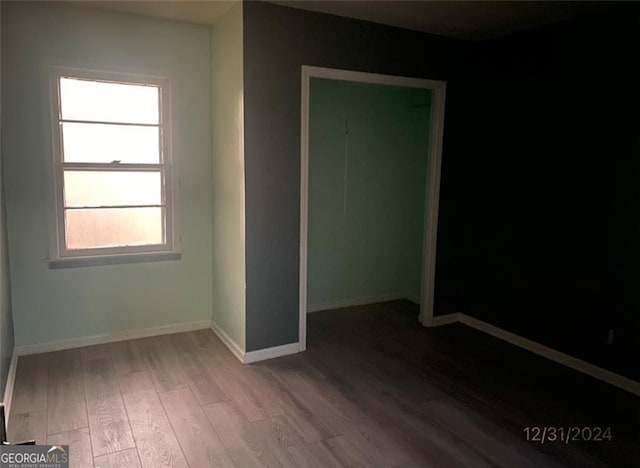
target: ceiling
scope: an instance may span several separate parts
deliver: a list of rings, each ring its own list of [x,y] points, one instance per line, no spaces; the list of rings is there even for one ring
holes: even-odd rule
[[[200,0],[198,1],[186,0],[81,0],[71,2],[77,4],[104,9],[137,14],[148,16],[205,24],[212,24],[231,8],[230,7],[241,0]]]
[[[310,1],[271,1],[277,4],[353,18],[461,39],[482,40],[496,37],[513,32],[556,21],[603,8],[604,4],[600,2],[530,1],[419,1],[415,0],[377,1]]]
[[[353,18],[451,37],[478,41],[493,38],[513,32],[600,10],[607,6],[606,2],[524,1],[457,1],[379,0],[338,1],[332,0],[275,0],[270,3]],[[162,1],[98,1],[76,2],[84,5],[151,16],[208,24],[213,23],[227,11],[232,5],[241,0],[208,0],[198,1],[184,0]]]

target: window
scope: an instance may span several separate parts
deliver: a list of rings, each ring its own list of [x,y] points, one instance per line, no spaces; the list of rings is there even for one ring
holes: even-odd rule
[[[52,262],[56,267],[77,263],[64,260],[91,260],[108,258],[116,261],[165,259],[152,254],[176,252],[171,154],[169,119],[169,86],[167,80],[72,69],[54,69],[52,83],[52,114],[53,120],[55,213],[52,234]]]

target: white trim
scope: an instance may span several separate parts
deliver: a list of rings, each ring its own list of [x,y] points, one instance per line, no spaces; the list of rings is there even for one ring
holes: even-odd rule
[[[11,409],[12,399],[16,376],[18,361],[18,355],[14,346],[13,353],[8,371],[7,380],[4,392],[3,401],[4,406],[5,410],[5,421],[7,425],[10,419],[10,415]]]
[[[245,364],[262,361],[287,355],[295,354],[301,352],[301,347],[299,342],[273,347],[252,351],[246,352],[243,361]]]
[[[395,75],[390,75],[331,68],[302,65],[303,75],[312,77],[354,82],[384,85],[393,86],[434,89],[438,89],[444,86],[444,81],[407,77]]]
[[[448,314],[432,317],[427,323],[423,323],[424,326],[431,327],[440,326],[459,322],[459,318],[460,314],[456,313]]]
[[[190,331],[210,328],[211,320],[201,320],[199,321],[187,322],[135,330],[124,330],[116,332],[83,337],[72,338],[64,340],[18,346],[16,349],[18,356],[42,353],[76,348],[81,347],[135,339]]]
[[[438,326],[458,322],[471,327],[521,348],[565,366],[615,386],[634,394],[640,396],[640,383],[628,378],[590,363],[561,352],[483,321],[462,313],[450,314],[433,317],[428,326]]]
[[[310,81],[312,77],[394,86],[431,89],[433,93],[427,171],[425,214],[425,225],[423,249],[422,281],[420,299],[420,321],[424,324],[430,323],[433,318],[434,281],[439,193],[446,86],[446,82],[442,81],[360,72],[302,65],[301,74],[301,119],[300,212],[300,254],[299,277],[299,334],[300,350],[306,349],[307,284],[308,215],[309,109]]]
[[[173,98],[173,88],[171,79],[161,76],[129,71],[104,69],[88,64],[57,64],[48,64],[48,80],[46,94],[50,110],[48,121],[50,129],[52,154],[46,165],[48,183],[49,256],[47,260],[51,268],[84,266],[151,261],[157,261],[157,257],[144,255],[150,253],[171,254],[171,260],[179,260],[181,256],[181,230],[179,214],[179,177],[175,163],[172,134],[173,120],[172,102]],[[107,82],[152,85],[159,88],[159,123],[148,126],[158,127],[161,137],[161,158],[157,164],[124,164],[116,166],[108,163],[64,163],[63,156],[61,127],[62,119],[60,113],[60,96],[59,81],[63,76]],[[164,240],[163,244],[79,249],[67,249],[65,242],[63,183],[65,169],[82,168],[98,171],[124,171],[132,169],[155,171],[161,175],[162,185],[162,201],[160,205],[164,210]],[[133,260],[126,259],[130,254]],[[66,262],[69,258],[74,261]]]
[[[553,349],[490,324],[464,314],[459,314],[459,321],[464,324],[477,329],[483,332],[539,355],[583,373],[621,388],[634,394],[640,396],[640,383],[590,363]]]
[[[235,341],[220,327],[215,322],[211,321],[210,328],[232,353],[240,362],[244,362],[245,353]]]
[[[386,295],[363,297],[324,302],[316,303],[307,305],[307,313],[311,313],[335,309],[365,305],[391,301],[405,299],[411,300],[416,298],[410,298],[404,294],[388,294]]]
[[[302,65],[301,102],[301,161],[300,172],[300,235],[299,294],[299,336],[300,350],[304,351],[306,347],[307,323],[307,266],[308,258],[307,254],[308,246],[308,169],[309,159],[308,155],[309,145],[309,107],[310,85],[311,70]]]
[[[422,323],[426,323],[433,319],[434,312],[435,273],[437,242],[437,234],[439,203],[444,123],[446,82],[436,82],[441,84],[433,88],[433,102],[431,110],[429,145],[427,161],[427,175],[425,200],[425,211],[424,226],[422,276],[419,319]]]
[[[243,351],[237,343],[220,327],[212,320],[210,328],[240,362],[244,364],[247,364],[288,355],[295,354],[302,351],[301,347],[299,342],[247,352]]]
[[[403,300],[404,299],[408,300],[413,303],[419,305],[421,304],[421,299],[420,295],[416,295],[412,293],[404,293],[406,294],[401,294]]]
[[[157,252],[144,252],[137,253],[121,254],[74,257],[69,257],[52,260],[47,260],[50,269],[58,269],[87,266],[110,265],[119,264],[155,262],[181,260],[182,256],[182,252]]]

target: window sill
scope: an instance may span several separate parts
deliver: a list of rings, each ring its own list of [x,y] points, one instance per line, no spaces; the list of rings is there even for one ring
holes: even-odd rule
[[[84,256],[50,259],[47,261],[50,269],[57,269],[107,265],[114,265],[134,263],[140,263],[181,260],[182,256],[182,252],[154,252],[150,253],[138,253],[118,254],[99,256]]]

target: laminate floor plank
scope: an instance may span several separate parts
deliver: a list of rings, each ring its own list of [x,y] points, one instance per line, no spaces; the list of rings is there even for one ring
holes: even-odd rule
[[[435,461],[444,466],[488,466],[481,454],[476,453],[473,448],[465,445],[455,432],[451,432],[421,415],[416,415],[413,406],[399,399],[392,398],[388,395],[382,399],[380,394],[371,394],[359,388],[359,384],[352,384],[355,393],[359,393],[363,405],[377,424],[386,428],[394,438],[403,437],[407,440],[406,446],[411,459],[418,461]],[[344,448],[345,438],[336,440],[334,449]],[[424,438],[423,434],[429,434],[428,438]],[[352,376],[353,380],[358,380],[356,376]],[[358,373],[354,370],[354,375]]]
[[[335,385],[334,380],[330,378],[317,379],[313,378],[313,372],[310,373],[306,370],[312,366],[299,367],[297,372],[307,380],[309,385],[315,387],[314,392],[318,394],[325,400],[351,424],[368,424],[373,421],[370,416],[360,404],[357,394],[346,394],[342,392],[339,386]]]
[[[185,333],[172,335],[169,339],[176,351],[178,360],[181,364],[189,386],[201,406],[222,401],[228,401],[230,398],[222,389],[216,378],[207,366],[203,363],[196,347]]]
[[[403,435],[408,436],[410,443],[404,444],[411,456],[421,461],[438,460],[442,463],[461,464],[471,463],[482,467],[485,462],[481,456],[462,443],[455,460],[447,454],[459,442],[455,433],[450,433],[437,425],[427,425],[424,421],[418,422],[413,421],[412,415],[417,402],[428,400],[428,387],[416,391],[416,384],[412,385],[408,376],[400,378],[401,385],[395,386],[391,384],[396,373],[394,369],[384,369],[384,360],[380,360],[381,369],[372,369],[358,358],[340,360],[336,357],[350,354],[342,350],[335,350],[335,360],[330,352],[326,370],[332,377],[331,383],[341,394],[351,398],[350,404],[358,405],[377,422],[368,427],[386,427],[393,440],[401,440]],[[333,447],[336,455],[344,453],[345,444],[350,442],[346,437],[335,439]],[[431,434],[430,440],[420,441],[423,430]],[[389,461],[390,464],[402,462],[398,459]],[[350,451],[352,460],[356,452]],[[330,366],[330,362],[336,365]]]
[[[48,362],[49,370],[48,374],[47,415],[47,428],[48,434],[56,434],[88,427],[87,411],[80,348],[56,352],[48,354]]]
[[[419,464],[413,461],[411,461],[398,466],[395,468],[436,468],[439,466],[433,463]]]
[[[165,413],[151,377],[147,371],[123,375],[118,377],[123,398],[131,427],[142,466],[151,468],[170,467],[187,467],[188,465],[183,453]]]
[[[111,354],[115,370],[117,375],[123,375],[135,372],[144,371],[148,369],[143,354],[141,354],[140,349],[138,345],[141,340],[129,340],[110,344]]]
[[[403,300],[309,314],[306,352],[244,366],[209,329],[23,357],[19,359],[8,431],[11,439],[29,438],[72,446],[72,466],[127,467],[283,466],[325,468],[352,466],[408,468],[418,467],[640,467],[640,398],[458,324],[424,329],[417,321],[418,307]],[[526,440],[525,427],[611,427],[613,440],[596,443],[544,443]]]
[[[293,395],[298,408],[303,406],[308,414],[313,414],[315,418],[321,421],[331,434],[341,434],[345,428],[349,427],[356,422],[349,419],[347,415],[342,412],[328,401],[318,391],[318,387],[311,381],[306,379],[296,371],[290,371],[287,370],[274,373],[275,378],[279,380],[282,384],[282,388],[287,388],[290,395]]]
[[[347,440],[344,435],[338,435],[325,440],[322,443],[332,454],[339,462],[340,466],[344,467],[355,468],[375,466],[369,463],[364,454],[351,444]],[[379,466],[386,466],[381,463]]]
[[[505,466],[535,467],[542,466],[550,467],[560,466],[547,456],[536,451],[535,448],[519,439],[498,426],[486,420],[482,420],[472,411],[468,409],[464,411],[449,403],[437,400],[431,400],[415,406],[420,415],[424,415],[441,427],[458,434],[465,444],[475,449],[489,459],[495,459]]]
[[[185,334],[191,345],[195,347],[199,356],[203,358],[204,362],[210,365],[212,369],[216,374],[220,373],[240,371],[246,367],[238,359],[215,334],[211,329],[206,329],[189,332]]]
[[[13,394],[11,411],[16,414],[34,412],[47,409],[48,357],[46,354],[37,354],[35,355],[19,356],[18,361]]]
[[[387,433],[380,427],[373,423],[365,425],[357,425],[343,431],[342,435],[348,443],[362,454],[367,463],[373,466],[387,466],[394,467],[411,461],[408,451],[394,440],[393,436]]]
[[[139,458],[136,449],[128,449],[120,452],[109,454],[94,458],[94,468],[141,468]]]
[[[109,343],[105,344],[102,344],[84,347],[81,350],[81,357],[83,363],[89,362],[93,360],[107,359],[111,359],[111,351],[112,345]]]
[[[208,367],[219,383],[222,391],[234,401],[239,409],[249,421],[256,421],[276,415],[281,414],[281,410],[279,406],[274,406],[273,401],[270,397],[270,393],[257,383],[244,366],[227,365],[223,364],[227,357],[222,358],[223,362],[221,364],[221,357],[213,352],[211,359],[202,359],[203,365]]]
[[[126,449],[134,448],[135,444],[111,359],[107,352],[108,358],[90,360],[84,363],[84,377],[88,416],[94,457],[98,457],[107,454],[119,452]]]
[[[204,410],[209,420],[221,439],[229,455],[237,467],[282,466],[275,456],[266,447],[263,433],[248,421],[242,412],[231,402],[222,402],[206,406]]]
[[[271,379],[270,386],[275,389],[283,409],[283,415],[288,421],[303,438],[307,443],[313,443],[337,435],[333,429],[329,427],[323,418],[309,406],[305,400],[305,395],[297,394],[290,389],[273,375],[266,377]]]
[[[279,461],[285,466],[289,466],[315,468],[324,468],[332,465],[326,462],[326,456],[319,456],[315,453],[287,420],[284,416],[275,416],[275,417],[259,421],[252,423],[264,434],[269,434],[265,438],[267,442],[267,449],[274,454]]]
[[[180,364],[177,360],[175,355],[175,351],[168,336],[159,336],[135,341],[135,346],[138,352],[143,358],[147,369],[150,373],[157,391],[167,391],[187,386],[186,380]]]
[[[75,430],[53,434],[49,434],[47,438],[47,444],[56,445],[69,445],[69,468],[91,468],[94,466],[93,461],[89,430],[87,427]]]
[[[185,388],[158,394],[187,460],[191,467],[235,467],[220,439],[189,388]]]
[[[321,468],[342,468],[343,465],[327,447],[324,443],[324,440],[313,443],[306,443],[307,447],[313,455],[313,456],[320,464]]]
[[[46,434],[46,421],[47,415],[46,410],[42,410],[28,413],[11,414],[11,423],[8,427],[7,432],[9,442],[14,443],[30,440],[35,440],[37,444],[45,444],[47,439]]]
[[[266,374],[253,365],[245,365],[237,373],[240,386],[246,389],[250,389],[246,394],[259,409],[259,413],[257,417],[248,419],[255,421],[277,416],[282,415],[284,411],[279,396],[279,392],[269,384],[269,380],[266,376]]]

